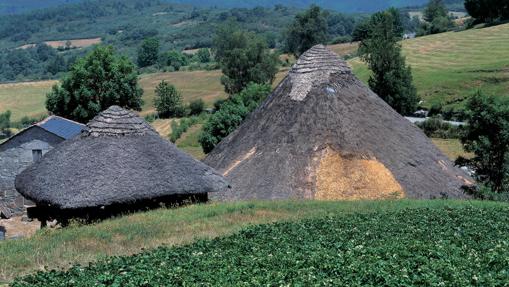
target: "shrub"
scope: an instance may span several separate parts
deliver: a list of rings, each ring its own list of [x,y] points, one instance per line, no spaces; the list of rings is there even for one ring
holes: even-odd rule
[[[421,128],[428,137],[449,139],[452,138],[460,138],[462,134],[463,128],[462,126],[454,126],[449,123],[445,122],[438,118],[432,117],[416,125]]]
[[[170,140],[173,144],[174,143],[192,126],[196,124],[200,121],[199,117],[193,116],[195,117],[188,118],[184,118],[180,120],[180,123],[177,123],[174,119],[171,124],[172,132],[170,136]]]
[[[201,114],[204,110],[205,108],[205,104],[203,100],[202,99],[198,99],[190,102],[189,107],[190,115],[197,115]]]

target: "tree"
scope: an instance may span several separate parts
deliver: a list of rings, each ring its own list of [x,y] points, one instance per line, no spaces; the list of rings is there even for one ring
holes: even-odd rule
[[[164,66],[168,66],[173,67],[175,71],[179,71],[181,67],[188,65],[188,59],[186,55],[179,51],[175,50],[171,50],[167,52],[161,57],[162,59],[162,63]]]
[[[442,0],[430,0],[427,5],[425,9],[423,15],[423,19],[426,21],[421,24],[418,33],[419,36],[445,32],[454,27],[454,23],[448,15],[448,11],[445,5]]]
[[[225,88],[225,91],[229,94],[234,94],[239,92],[246,87],[249,83],[268,84],[272,83],[278,70],[277,66],[279,62],[277,55],[269,50],[264,39],[253,33],[240,30],[232,25],[226,25],[219,28],[214,39],[214,52],[216,60],[220,63],[223,74],[221,81]]]
[[[286,49],[297,57],[312,47],[317,44],[326,44],[328,38],[328,34],[327,30],[328,26],[327,21],[327,13],[323,11],[317,5],[312,5],[308,10],[297,15],[294,20],[287,29],[286,34]]]
[[[494,22],[498,20],[505,20],[509,19],[509,1],[505,0],[465,0],[465,8],[469,14],[471,16],[476,19],[477,22],[485,22],[489,23]]]
[[[224,138],[236,129],[248,115],[252,111],[264,100],[271,91],[271,86],[266,84],[249,84],[243,91],[238,94],[234,95],[227,100],[218,105],[218,109],[209,119],[205,124],[201,135],[200,136],[199,141],[204,152],[208,153]]]
[[[85,123],[102,111],[113,105],[117,105],[136,110],[141,110],[143,90],[138,86],[136,68],[128,58],[116,55],[111,46],[99,46],[92,51],[73,65],[69,74],[64,77],[60,84],[54,85],[51,92],[47,95],[46,106],[47,110],[57,115],[62,116],[80,122]]]
[[[505,192],[509,191],[509,106],[506,102],[500,103],[493,97],[484,96],[481,92],[477,92],[467,103],[467,120],[468,124],[465,132],[461,139],[466,151],[474,154],[474,156],[469,162],[473,167],[478,181],[486,185],[496,192]]]
[[[394,18],[391,12],[386,11],[374,14],[370,21],[370,27],[366,38],[360,44],[359,52],[363,60],[367,62],[372,74],[369,80],[369,84],[370,88],[399,113],[403,115],[408,115],[412,113],[416,110],[419,100],[413,82],[412,75],[410,66],[406,66],[405,59],[401,54],[401,47],[398,41],[401,40],[401,35],[398,35],[394,26]]]
[[[157,63],[159,57],[159,53],[160,45],[159,40],[156,38],[148,38],[143,41],[143,42],[141,46],[138,51],[138,57],[137,61],[139,67],[145,67],[153,65]]]
[[[442,0],[430,0],[427,5],[423,13],[423,19],[428,22],[431,22],[437,18],[442,17],[447,17],[448,15],[448,11],[445,5]]]
[[[184,106],[183,106],[181,93],[178,91],[174,85],[170,84],[163,80],[156,88],[155,92],[156,96],[155,101],[155,107],[158,113],[159,117],[164,118],[176,117],[180,117],[184,116],[185,112]]]

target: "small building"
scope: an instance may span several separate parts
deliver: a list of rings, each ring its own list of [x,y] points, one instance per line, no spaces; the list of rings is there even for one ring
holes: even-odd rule
[[[25,207],[33,204],[27,200],[16,191],[14,183],[17,175],[34,162],[38,160],[47,152],[62,142],[76,136],[86,129],[85,125],[57,116],[50,116],[44,120],[29,127],[16,134],[0,145],[0,216],[8,218],[15,215],[22,215],[25,211]]]

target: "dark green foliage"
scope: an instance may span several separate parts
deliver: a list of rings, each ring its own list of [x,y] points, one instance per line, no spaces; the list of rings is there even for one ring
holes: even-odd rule
[[[210,52],[208,48],[202,48],[200,49],[199,49],[195,56],[200,63],[207,63],[211,61],[211,56]]]
[[[170,50],[162,55],[161,58],[161,62],[162,66],[167,66],[171,67],[176,71],[180,70],[180,68],[189,64],[189,61],[186,55],[185,56],[182,52],[175,50]]]
[[[321,8],[313,4],[308,10],[297,15],[292,23],[288,26],[288,30],[286,32],[286,47],[287,51],[292,53],[298,57],[313,46],[317,44],[326,44],[328,40],[328,34],[327,13],[321,10]]]
[[[185,109],[182,100],[182,96],[175,86],[163,80],[156,88],[155,93],[155,100],[154,105],[158,113],[159,117],[164,118],[177,117],[181,117],[185,115]]]
[[[401,47],[398,41],[401,40],[402,26],[398,24],[393,11],[380,12],[375,14],[371,17],[368,31],[360,46],[359,51],[363,60],[367,62],[372,74],[369,80],[369,87],[393,108],[402,115],[407,115],[411,114],[416,110],[419,100],[413,82],[411,70],[410,66],[406,66],[405,59],[401,53]]]
[[[509,0],[465,0],[465,7],[468,13],[479,22],[485,22],[489,23],[494,22],[498,20],[505,20],[509,19]]]
[[[205,108],[205,104],[203,100],[202,99],[198,99],[190,102],[189,107],[189,111],[190,115],[197,115],[201,114],[204,110]]]
[[[11,287],[92,286],[388,286],[506,286],[508,281],[509,249],[506,235],[509,228],[509,207],[447,207],[436,209],[426,208],[406,209],[394,212],[387,211],[331,215],[326,217],[248,227],[236,234],[211,240],[202,240],[186,246],[172,247],[163,247],[132,256],[114,257],[85,266],[75,266],[66,271],[48,271],[17,279],[12,283]],[[250,213],[249,209],[241,213]]]
[[[172,132],[170,136],[170,140],[172,143],[176,143],[176,142],[182,135],[184,133],[192,126],[196,124],[200,121],[200,117],[193,116],[193,117],[181,119],[179,123],[178,123],[174,120],[172,121],[171,126]]]
[[[470,163],[476,172],[477,179],[496,192],[509,192],[509,104],[498,102],[494,97],[486,96],[479,92],[470,98],[467,104],[467,122],[469,123],[461,140],[464,145],[466,151],[475,154]]]
[[[269,50],[264,39],[254,33],[241,30],[236,27],[232,24],[223,26],[219,28],[214,39],[214,49],[215,59],[220,63],[223,74],[221,81],[224,86],[227,93],[232,94],[238,93],[244,89],[249,83],[266,84],[272,83],[278,70],[278,66],[279,60],[277,55]]]
[[[201,135],[200,136],[199,141],[204,152],[208,153],[224,138],[236,129],[248,115],[252,111],[262,102],[271,91],[271,86],[264,84],[250,84],[240,93],[232,96],[227,100],[219,103],[215,106],[217,111],[213,114],[205,124]]]
[[[423,15],[425,22],[422,23],[419,29],[418,34],[419,36],[440,33],[445,32],[449,30],[454,27],[454,23],[448,15],[448,11],[443,1],[444,0],[430,0],[425,9]]]
[[[158,39],[156,38],[149,38],[144,40],[141,46],[138,51],[137,62],[139,67],[145,67],[153,65],[157,63],[159,56],[160,44]]]
[[[11,113],[8,109],[6,112],[0,113],[0,140],[2,140],[11,136],[12,133],[10,129],[12,125],[11,120],[10,122]]]
[[[437,138],[449,139],[454,138],[458,139],[462,135],[463,127],[461,126],[454,126],[448,123],[441,120],[440,118],[433,117],[423,122],[417,124],[424,132],[428,137]]]
[[[57,50],[50,47],[44,44],[40,44],[26,49],[19,49],[0,51],[0,77],[0,81],[9,81],[33,79],[48,79],[56,77],[61,72],[67,71],[68,62],[72,55],[67,53],[57,53]]]
[[[8,132],[6,131],[11,127],[11,123],[10,119],[11,115],[11,113],[8,109],[8,111],[1,113],[0,114],[0,134],[4,134]]]
[[[46,106],[47,110],[56,115],[62,116],[79,122],[86,123],[100,112],[114,105],[136,110],[141,110],[143,90],[138,86],[136,69],[132,62],[125,57],[116,55],[112,46],[98,46],[85,57],[79,60],[73,65],[69,74],[64,77],[60,84],[53,86],[52,91],[47,95]]]

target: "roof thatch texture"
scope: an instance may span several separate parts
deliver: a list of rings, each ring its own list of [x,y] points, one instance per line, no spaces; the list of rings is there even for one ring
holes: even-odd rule
[[[132,203],[136,201],[161,197],[176,194],[187,194],[213,192],[228,187],[224,178],[209,167],[177,149],[174,145],[160,137],[149,124],[132,112],[123,109],[117,106],[113,106],[100,114],[88,124],[89,130],[78,137],[63,143],[48,153],[39,161],[28,168],[16,177],[16,187],[21,194],[41,205],[49,205],[65,209],[105,206],[113,204]]]
[[[420,129],[401,116],[354,76],[347,64],[335,54],[322,45],[318,45],[303,54],[284,80],[258,109],[254,111],[238,129],[222,141],[206,158],[205,162],[224,174],[232,185],[232,189],[212,196],[224,200],[263,199],[286,199],[290,198],[334,200],[403,198],[466,198],[460,187],[473,183],[469,176],[454,166],[433,144]]]

